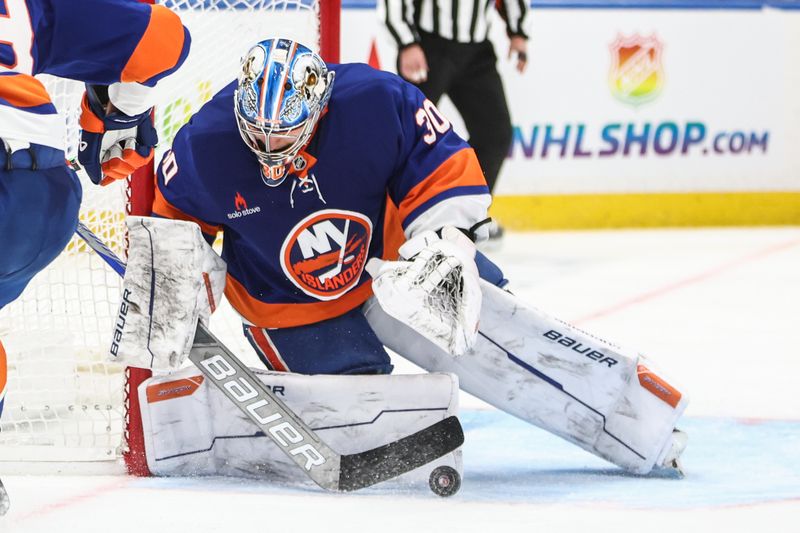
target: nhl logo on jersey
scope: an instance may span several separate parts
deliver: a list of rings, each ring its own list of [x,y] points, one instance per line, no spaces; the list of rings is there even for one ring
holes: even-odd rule
[[[330,209],[315,212],[301,220],[292,230],[285,239],[281,249],[281,266],[288,279],[307,295],[323,301],[336,299],[357,285],[361,277],[366,261],[372,234],[372,222],[365,216],[356,212]]]
[[[298,155],[292,162],[294,172],[301,172],[305,169],[307,165],[307,161],[302,155]]]

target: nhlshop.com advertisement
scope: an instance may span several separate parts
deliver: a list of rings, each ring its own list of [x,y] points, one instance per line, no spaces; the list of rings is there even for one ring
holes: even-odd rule
[[[553,220],[546,223],[532,222],[532,227],[563,227],[578,210],[583,214],[596,207],[598,194],[616,197],[601,208],[621,213],[640,208],[631,218],[607,224],[629,225],[646,219],[653,210],[674,202],[675,212],[660,218],[658,224],[747,224],[766,201],[771,206],[770,223],[800,223],[800,113],[800,9],[800,5],[743,0],[735,2],[624,1],[619,2],[534,0],[531,7],[527,70],[521,75],[508,57],[504,23],[495,16],[491,33],[512,117],[514,139],[495,191],[495,214],[513,206],[515,221],[548,209],[547,199],[570,196],[553,203]],[[394,70],[396,52],[382,26],[380,8],[344,9],[343,61],[371,61],[386,70]],[[446,98],[438,106],[465,138],[470,137],[452,104]],[[609,213],[599,213],[579,227],[608,223]],[[581,195],[595,197],[582,204]],[[688,212],[696,205],[703,213]]]
[[[512,111],[514,138],[499,190],[505,194],[674,191],[800,190],[800,155],[790,148],[800,139],[800,121],[787,120],[800,112],[800,100],[787,91],[798,83],[789,65],[798,59],[785,17],[793,18],[800,33],[800,12],[669,10],[575,10],[568,12],[545,10],[533,14],[530,69],[520,76],[502,59],[500,63]]]

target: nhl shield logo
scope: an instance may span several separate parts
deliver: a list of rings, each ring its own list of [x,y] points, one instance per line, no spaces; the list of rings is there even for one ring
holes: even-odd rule
[[[301,172],[305,169],[308,164],[306,160],[301,154],[295,157],[292,163],[293,168],[294,172]]]
[[[664,80],[664,72],[662,62],[662,52],[663,46],[656,36],[642,37],[636,34],[629,37],[618,35],[617,39],[610,45],[611,65],[609,80],[612,93],[619,100],[634,105],[638,105],[655,99],[661,91]]]
[[[366,261],[372,234],[372,222],[365,216],[356,212],[340,210],[323,210],[311,214],[298,223],[287,236],[281,248],[281,266],[288,279],[307,295],[323,301],[336,299],[357,285],[361,277]]]

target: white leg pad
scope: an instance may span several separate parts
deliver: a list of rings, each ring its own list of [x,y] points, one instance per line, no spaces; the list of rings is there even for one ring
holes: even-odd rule
[[[258,478],[284,482],[309,482],[293,462],[247,418],[215,387],[207,382],[196,368],[187,368],[168,376],[150,378],[139,387],[147,463],[154,476],[188,476],[217,475]],[[458,412],[458,380],[453,374],[368,376],[309,376],[255,370],[259,378],[329,445],[340,454],[361,452],[405,437]],[[405,475],[401,479],[410,482],[427,481],[430,471],[438,465],[449,465],[462,472],[461,453],[460,449]]]
[[[420,335],[383,312],[374,298],[365,305],[365,314],[382,342],[389,348],[429,371],[456,373],[462,389],[511,414],[560,436],[609,461],[635,473],[648,473],[663,457],[669,447],[673,428],[689,400],[665,381],[648,370],[639,354],[618,347],[553,318],[522,302],[515,296],[481,280],[483,299],[478,340],[473,350],[459,357],[450,356]]]

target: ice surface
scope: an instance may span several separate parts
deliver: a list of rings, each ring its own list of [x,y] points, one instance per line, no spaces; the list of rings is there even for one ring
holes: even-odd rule
[[[631,476],[556,438],[467,397],[462,398],[462,419],[467,433],[464,451],[465,477],[460,494],[447,500],[434,496],[424,487],[389,483],[350,495],[325,494],[309,485],[283,486],[232,479],[139,479],[122,476],[2,476],[12,498],[12,509],[0,522],[0,532],[51,532],[232,531],[257,530],[383,532],[472,531],[671,531],[800,531],[800,345],[796,339],[800,323],[800,228],[680,230],[510,234],[500,251],[488,254],[504,267],[514,292],[544,310],[603,337],[638,349],[653,359],[693,398],[681,427],[689,433],[684,480]],[[399,361],[398,371],[415,371],[410,365]]]

